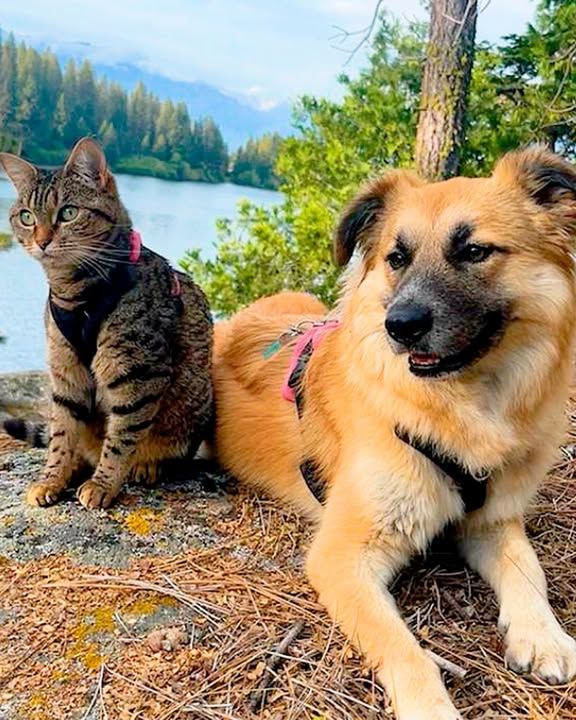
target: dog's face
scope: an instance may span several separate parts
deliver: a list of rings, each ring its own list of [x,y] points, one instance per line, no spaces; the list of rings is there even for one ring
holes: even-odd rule
[[[357,246],[362,254],[361,279],[380,306],[382,327],[394,352],[406,354],[409,371],[425,378],[459,373],[482,359],[504,340],[511,325],[540,323],[545,330],[558,323],[569,309],[574,313],[574,237],[576,233],[576,169],[554,154],[538,147],[504,156],[490,178],[458,178],[429,185],[406,172],[396,172],[385,176],[363,190],[345,211],[335,238],[335,257],[340,264],[346,264]]]

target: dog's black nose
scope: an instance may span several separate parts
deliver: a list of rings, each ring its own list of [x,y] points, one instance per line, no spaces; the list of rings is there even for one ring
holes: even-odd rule
[[[396,306],[391,307],[386,318],[385,323],[386,330],[393,339],[402,344],[409,346],[422,338],[431,330],[433,323],[433,317],[432,312],[428,307],[413,303],[403,303]]]

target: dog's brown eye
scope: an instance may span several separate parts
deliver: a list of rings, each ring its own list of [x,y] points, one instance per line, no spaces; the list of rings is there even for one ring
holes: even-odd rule
[[[407,265],[410,259],[408,253],[399,249],[396,249],[389,253],[386,259],[392,269],[395,270],[399,269]]]
[[[494,246],[473,244],[468,244],[459,251],[457,259],[461,262],[478,263],[485,261],[495,250]]]

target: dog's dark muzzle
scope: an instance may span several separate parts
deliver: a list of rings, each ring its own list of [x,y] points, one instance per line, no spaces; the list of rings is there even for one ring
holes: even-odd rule
[[[410,372],[421,377],[436,377],[459,371],[480,359],[498,340],[503,333],[505,314],[501,309],[484,311],[477,307],[433,308],[420,302],[396,302],[389,308],[385,323],[386,330],[392,341],[392,346],[397,353],[407,353]]]

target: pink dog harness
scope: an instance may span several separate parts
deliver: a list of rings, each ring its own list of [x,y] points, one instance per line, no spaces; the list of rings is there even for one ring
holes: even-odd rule
[[[315,323],[299,337],[293,351],[289,367],[282,385],[282,397],[286,400],[298,403],[298,386],[306,366],[312,354],[326,336],[340,325],[339,320],[327,320],[320,323]]]
[[[295,403],[299,419],[303,416],[304,406],[304,401],[301,381],[309,360],[314,351],[328,334],[340,326],[340,322],[336,320],[326,320],[319,323],[312,323],[308,329],[302,332],[301,326],[292,327],[264,351],[264,357],[269,357],[282,347],[283,343],[298,337],[281,390],[282,398]],[[325,486],[320,473],[313,459],[304,459],[300,466],[302,476],[312,494],[322,504],[325,500]]]

